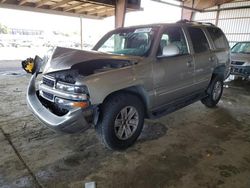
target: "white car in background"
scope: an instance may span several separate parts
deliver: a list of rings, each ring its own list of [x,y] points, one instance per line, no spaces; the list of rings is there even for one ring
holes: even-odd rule
[[[231,55],[230,74],[233,75],[240,77],[247,78],[249,78],[250,74],[250,41],[247,41],[243,42],[239,42],[234,45],[231,50]]]

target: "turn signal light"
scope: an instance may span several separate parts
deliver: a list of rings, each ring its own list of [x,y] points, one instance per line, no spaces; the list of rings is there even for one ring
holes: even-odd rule
[[[85,101],[83,102],[73,102],[72,105],[73,106],[75,107],[86,108],[89,106],[89,103]]]

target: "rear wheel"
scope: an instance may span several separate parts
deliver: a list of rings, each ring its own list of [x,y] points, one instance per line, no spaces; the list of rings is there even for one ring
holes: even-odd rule
[[[220,76],[215,76],[211,82],[207,90],[207,92],[208,96],[202,99],[201,102],[206,106],[210,108],[215,107],[219,101],[222,95],[223,91],[223,78],[219,77]]]
[[[115,150],[122,150],[127,148],[133,144],[136,140],[140,134],[142,130],[144,122],[144,111],[143,104],[140,99],[140,98],[132,94],[128,93],[121,93],[110,97],[107,101],[105,101],[101,109],[101,114],[100,119],[97,125],[97,130],[100,136],[102,142],[109,148]]]

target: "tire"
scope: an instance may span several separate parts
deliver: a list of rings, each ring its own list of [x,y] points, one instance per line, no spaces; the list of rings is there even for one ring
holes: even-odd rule
[[[210,83],[208,88],[206,92],[209,95],[201,100],[201,102],[207,107],[212,108],[216,106],[220,99],[222,95],[223,91],[223,78],[218,76],[215,76]]]
[[[144,106],[140,98],[132,94],[128,93],[119,93],[121,94],[116,94],[108,98],[101,107],[100,119],[97,124],[97,131],[102,142],[107,148],[114,150],[123,150],[134,144],[141,132],[143,127],[144,121]],[[127,117],[130,113],[131,118]]]

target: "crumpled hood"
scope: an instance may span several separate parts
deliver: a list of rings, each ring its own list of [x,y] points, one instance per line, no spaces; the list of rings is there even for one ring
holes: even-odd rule
[[[60,47],[56,47],[50,59],[46,64],[43,71],[43,74],[51,73],[52,72],[64,70],[69,69],[74,65],[79,64],[79,63],[83,64],[86,62],[98,60],[98,61],[103,60],[107,61],[110,60],[115,61],[113,60],[121,61],[125,61],[133,63],[135,63],[142,59],[142,57],[132,56],[117,55],[106,53],[99,52],[95,51],[88,51],[73,49]]]
[[[250,54],[236,53],[231,53],[231,60],[234,61],[235,61],[250,62]]]

